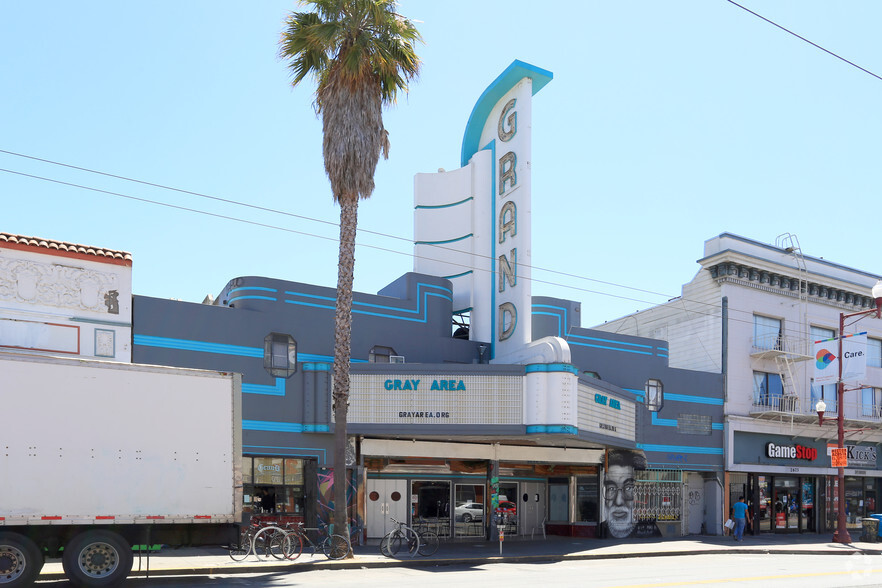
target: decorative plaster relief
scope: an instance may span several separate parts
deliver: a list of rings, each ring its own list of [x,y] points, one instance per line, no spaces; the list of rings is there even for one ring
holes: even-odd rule
[[[37,304],[69,309],[119,314],[119,307],[116,298],[119,288],[117,276],[111,273],[55,264],[44,264],[22,260],[8,260],[0,259],[0,300],[29,304]]]

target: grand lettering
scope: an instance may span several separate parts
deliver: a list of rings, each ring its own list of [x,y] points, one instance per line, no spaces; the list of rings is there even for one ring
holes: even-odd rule
[[[770,458],[789,459],[798,459],[812,461],[816,459],[818,454],[817,449],[803,446],[798,444],[794,445],[780,445],[770,442],[766,444],[766,456]]]
[[[501,197],[517,186],[517,156],[514,151],[508,151],[498,159],[498,192]],[[506,240],[517,236],[517,207],[513,201],[507,199],[498,210],[498,242],[503,245]],[[498,290],[501,294],[507,287],[514,288],[517,283],[517,247],[512,247],[507,254],[498,255],[498,271],[499,275]],[[516,99],[510,99],[503,108],[497,126],[498,136],[501,142],[508,142],[518,133],[517,122]],[[505,301],[498,306],[498,332],[499,341],[505,341],[514,334],[517,324],[517,308],[513,303]]]

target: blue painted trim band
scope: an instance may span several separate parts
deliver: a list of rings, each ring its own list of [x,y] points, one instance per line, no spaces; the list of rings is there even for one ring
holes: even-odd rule
[[[280,396],[284,396],[286,391],[285,382],[285,378],[275,378],[275,385],[266,385],[242,383],[242,393]]]
[[[690,446],[661,445],[649,444],[642,444],[638,443],[637,448],[646,451],[656,451],[672,453],[689,453],[711,455],[723,455],[723,448],[710,448]]]
[[[133,343],[141,346],[183,350],[257,358],[263,358],[264,352],[262,348],[257,348],[215,343],[151,336],[136,334],[133,337]]]
[[[481,134],[492,109],[499,100],[524,78],[532,78],[532,90],[533,96],[554,78],[551,72],[521,61],[515,60],[491,83],[478,99],[466,125],[461,152],[461,166],[465,167],[473,155],[478,151]]]
[[[657,426],[665,426],[676,427],[678,423],[676,419],[663,419],[658,417],[656,412],[652,412],[652,425]],[[711,423],[711,430],[724,430],[724,426],[723,423]]]
[[[710,405],[723,406],[724,404],[722,399],[700,397],[700,396],[664,393],[664,399],[668,400],[700,404],[706,404]]]
[[[525,373],[529,374],[530,373],[545,372],[543,373],[552,372],[564,372],[578,375],[579,371],[577,367],[571,364],[561,363],[553,363],[551,364],[530,364],[525,367]]]
[[[578,428],[570,425],[530,425],[526,427],[526,434],[553,434],[576,435],[578,434]]]
[[[268,421],[247,420],[243,419],[242,426],[242,430],[281,432],[295,433],[312,432],[330,432],[330,425],[316,425],[310,424],[306,425],[298,423],[291,423]]]
[[[310,363],[304,363],[302,364],[304,371],[322,371],[327,372],[331,371],[332,367],[332,363],[308,362]]]
[[[419,205],[415,206],[415,210],[426,209],[439,209],[453,207],[463,204],[469,201],[474,200],[474,197],[468,197],[460,201],[447,204],[439,205]]]
[[[473,270],[469,270],[458,274],[446,276],[441,276],[447,279],[452,280],[458,278],[468,275],[473,274]]]
[[[228,300],[228,304],[231,304],[237,301],[242,300],[256,300],[277,301],[277,298],[272,297],[253,295],[248,296],[240,296],[231,298]]]
[[[456,242],[471,238],[474,236],[473,233],[469,233],[469,234],[459,237],[451,239],[438,241],[415,241],[414,244],[417,245],[434,245],[447,244]]]
[[[415,322],[428,322],[428,296],[436,297],[446,300],[452,301],[452,290],[443,286],[423,283],[418,283],[416,301],[417,305],[416,309],[400,308],[384,305],[353,301],[353,314],[357,314]],[[289,304],[331,310],[335,309],[335,301],[333,297],[322,296],[288,291],[283,294],[304,298],[327,301],[327,304],[305,302],[301,300],[285,300],[284,303]],[[369,312],[356,307],[364,307],[409,314],[421,315],[418,318],[403,317],[394,314]],[[424,289],[436,289],[448,294],[443,294],[438,292],[426,291]]]
[[[257,450],[272,450],[272,453],[276,454],[282,451],[290,452],[291,456],[311,458],[317,458],[319,464],[326,463],[326,450],[319,448],[290,447],[280,446],[247,445],[242,445],[244,454],[246,449]],[[257,456],[261,456],[263,453],[253,452]]]
[[[273,288],[253,286],[249,287],[248,286],[242,287],[235,288],[229,291],[230,294],[241,291],[245,290],[252,291],[261,291],[277,293],[279,291]]]

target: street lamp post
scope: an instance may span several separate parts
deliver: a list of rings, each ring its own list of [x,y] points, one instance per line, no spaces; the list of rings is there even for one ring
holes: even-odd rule
[[[842,376],[843,362],[842,357],[843,339],[846,319],[855,318],[851,325],[868,316],[882,317],[882,279],[871,289],[876,307],[871,309],[854,313],[840,313],[838,344],[838,382],[837,386],[838,400],[837,430],[838,436],[837,448],[841,450],[845,448],[844,441],[844,396],[845,388]],[[844,467],[838,467],[838,487],[837,502],[838,506],[837,527],[833,537],[834,542],[848,544],[852,542],[847,529]],[[823,424],[823,414],[827,406],[820,400],[816,406],[819,417],[819,425]]]

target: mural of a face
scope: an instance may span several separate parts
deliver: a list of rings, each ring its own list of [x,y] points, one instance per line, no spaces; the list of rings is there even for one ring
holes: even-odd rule
[[[633,467],[624,465],[611,465],[608,469],[604,483],[604,497],[607,517],[606,521],[609,534],[616,538],[625,538],[633,531],[635,524],[633,512],[635,480]]]

